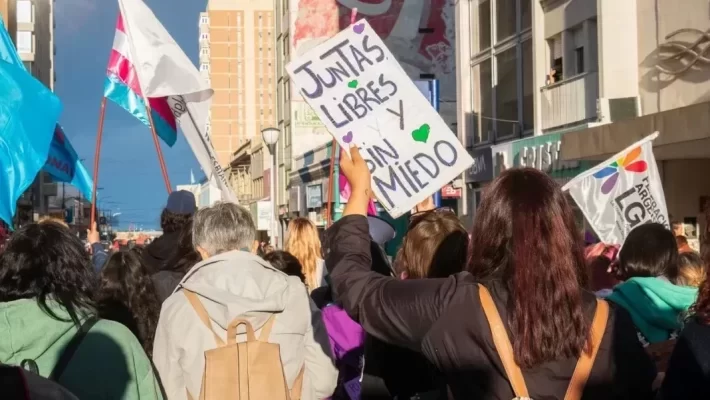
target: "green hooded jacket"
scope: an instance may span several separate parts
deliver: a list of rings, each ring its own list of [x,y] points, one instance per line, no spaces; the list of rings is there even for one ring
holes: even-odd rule
[[[684,314],[695,301],[698,293],[698,288],[674,285],[666,279],[650,277],[648,278],[633,278],[615,287],[611,295],[607,299],[622,307],[628,311],[636,327],[650,343],[662,342],[669,339],[670,333],[681,330]]]
[[[149,359],[137,339],[127,327],[113,321],[99,320],[88,333],[77,349],[60,379],[59,383],[81,399],[95,399],[149,400],[163,399]],[[77,332],[77,328],[73,323],[60,321],[51,317],[41,310],[36,299],[23,299],[0,304],[0,362],[11,365],[19,365],[25,359],[34,360],[38,366],[40,375],[46,377],[51,373],[63,350]],[[68,314],[62,307],[55,303],[48,302],[49,307],[59,317],[69,319]]]

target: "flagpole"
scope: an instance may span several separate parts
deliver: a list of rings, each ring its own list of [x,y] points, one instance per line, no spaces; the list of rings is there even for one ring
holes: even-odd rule
[[[152,111],[146,97],[146,108],[150,125],[151,130],[153,139],[157,154],[160,166],[167,192],[170,194],[172,189],[168,174],[163,155],[159,139],[153,121],[152,115]]]
[[[334,172],[335,158],[335,154],[338,148],[337,142],[334,138],[331,143],[331,155],[329,169],[329,182],[327,196],[327,222],[326,227],[330,226],[332,222],[332,204],[334,188]]]
[[[97,190],[99,169],[99,163],[103,131],[106,103],[106,97],[102,97],[99,118],[94,159],[93,182],[90,221],[89,229],[93,229],[93,226],[96,221]]]

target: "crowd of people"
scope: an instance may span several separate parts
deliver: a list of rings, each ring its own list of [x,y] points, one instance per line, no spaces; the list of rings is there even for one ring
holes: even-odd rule
[[[662,225],[650,223],[633,228],[622,246],[583,243],[568,200],[555,182],[542,172],[528,168],[505,170],[486,190],[469,234],[452,210],[435,208],[431,199],[419,204],[411,217],[406,236],[391,264],[367,214],[371,193],[369,169],[355,147],[341,157],[341,168],[353,189],[342,218],[326,230],[322,244],[316,226],[305,217],[291,220],[284,249],[267,248],[255,240],[257,230],[248,209],[228,202],[197,209],[192,193],[173,191],[160,217],[163,235],[145,247],[108,253],[100,246],[96,230],[89,231],[89,251],[61,221],[44,220],[14,231],[0,255],[0,370],[26,373],[25,386],[33,386],[38,377],[57,384],[64,399],[335,399],[671,399],[710,398],[710,282],[707,278],[710,254],[696,254],[681,237]],[[10,374],[0,374],[3,393],[14,393]]]

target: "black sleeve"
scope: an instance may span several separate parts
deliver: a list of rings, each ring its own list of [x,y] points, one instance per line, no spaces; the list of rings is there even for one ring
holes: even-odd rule
[[[614,326],[613,356],[615,365],[614,384],[615,399],[648,399],[653,397],[653,391],[652,386],[657,374],[655,365],[639,341],[636,332],[636,328],[630,316],[626,310],[618,306],[613,306],[615,315]]]
[[[386,342],[419,351],[422,340],[449,302],[456,286],[456,278],[441,279],[401,280],[371,271],[370,237],[367,217],[356,215],[343,217],[328,230],[326,240],[326,264],[329,269],[335,297],[352,318],[360,323],[366,332]]]
[[[707,398],[710,391],[707,384],[710,377],[703,369],[698,359],[707,356],[704,354],[695,354],[692,347],[689,339],[693,340],[693,334],[696,327],[690,324],[680,336],[671,356],[666,374],[661,390],[661,398],[665,400],[682,399]],[[700,338],[701,343],[708,340],[707,336]]]

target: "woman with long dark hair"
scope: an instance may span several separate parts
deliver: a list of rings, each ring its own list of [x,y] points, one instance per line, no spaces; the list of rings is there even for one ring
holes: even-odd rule
[[[342,218],[329,229],[326,245],[326,264],[330,269],[334,289],[347,312],[369,333],[387,342],[419,351],[445,375],[453,397],[459,399],[502,399],[516,397],[515,393],[528,392],[522,397],[563,399],[580,357],[589,361],[590,372],[586,385],[571,388],[583,391],[584,399],[643,399],[652,396],[652,384],[656,374],[654,366],[637,340],[630,317],[624,310],[610,308],[585,289],[588,279],[581,236],[576,227],[573,212],[559,186],[548,175],[533,169],[514,169],[506,171],[488,186],[475,217],[469,261],[466,271],[445,279],[398,280],[371,272],[367,218],[367,204],[372,194],[368,167],[356,148],[351,148],[351,156],[341,155],[341,169],[349,180],[353,191]],[[512,373],[522,370],[519,378],[507,375],[508,366]],[[503,344],[510,338],[509,353]],[[602,335],[591,335],[591,328]],[[495,321],[494,314],[499,314],[500,322]],[[491,324],[497,333],[494,340]]]
[[[111,255],[101,272],[99,288],[97,298],[97,306],[100,317],[118,322],[129,328],[138,338],[147,354],[151,356],[155,332],[160,312],[160,303],[156,295],[155,290],[147,269],[142,260],[140,250],[135,249],[117,252]]]
[[[0,256],[0,331],[2,335],[0,342],[0,363],[28,366],[43,377],[50,377],[81,399],[158,399],[162,398],[150,361],[135,336],[127,328],[116,322],[96,319],[95,300],[97,280],[88,256],[80,240],[65,227],[53,222],[26,225],[14,233]]]

